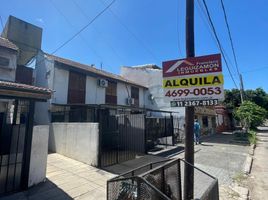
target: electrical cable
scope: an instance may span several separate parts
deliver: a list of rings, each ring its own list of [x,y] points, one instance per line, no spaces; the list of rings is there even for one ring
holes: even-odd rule
[[[131,34],[133,38],[142,46],[143,46],[143,48],[147,50],[147,52],[151,55],[153,59],[157,60],[156,56],[155,55],[152,51],[138,36],[132,31],[130,29],[122,20],[110,7],[109,10],[109,11],[112,15],[121,25],[122,26],[126,29],[128,33],[129,31],[130,36]],[[101,4],[104,4],[103,0],[99,0],[103,3]]]
[[[75,28],[75,27],[64,14],[55,4],[52,0],[49,1],[51,4],[56,10],[65,20],[74,30]],[[94,50],[88,42],[82,35],[83,34],[79,35],[79,37],[83,40],[85,45],[101,60],[99,61],[102,61],[102,57]]]
[[[103,33],[96,28],[92,29],[97,32],[98,36],[102,36],[103,42],[105,42],[105,43],[112,51],[115,55],[116,56],[117,56],[119,60],[123,63],[125,63],[121,61],[124,60],[126,59],[124,59],[119,55],[117,51],[106,39],[103,35]],[[77,8],[79,10],[86,20],[88,20],[90,18],[89,15],[87,15],[77,2],[74,0],[72,0],[73,4],[75,4],[75,5]]]
[[[114,0],[109,4],[100,12],[91,20],[84,26],[72,36],[61,45],[53,51],[50,55],[52,55],[62,48],[66,45],[76,37],[88,27],[99,17],[111,6],[115,3],[116,0]],[[46,59],[44,58],[42,59],[36,63],[36,65],[44,61]]]
[[[110,7],[114,4],[116,0],[114,0],[100,12],[91,20],[88,22],[90,23],[88,23],[72,36],[66,41],[63,43],[50,54],[52,54],[56,53],[59,50],[66,45],[75,38],[89,26],[99,17]]]
[[[211,25],[207,16],[206,17],[206,12],[204,8],[201,4],[201,0],[196,1],[198,2],[198,7],[200,11],[200,13],[203,13],[203,15],[199,14],[202,16],[202,19],[206,25],[208,30],[216,45],[219,49],[220,49],[216,39],[213,33],[212,29],[213,29]],[[222,45],[222,50],[226,57],[226,59],[230,64],[233,68],[235,68],[232,63],[231,61],[230,63],[230,59],[225,50],[223,46]],[[235,75],[235,70],[234,73]],[[239,79],[238,80],[239,82]]]
[[[228,21],[226,12],[225,7],[223,1],[224,0],[221,0],[221,5],[223,10],[225,22],[227,27],[229,37],[231,45],[233,55],[235,63],[236,68],[238,75],[240,74],[238,66],[237,59],[234,48],[233,41],[231,34],[231,33]]]
[[[210,15],[207,5],[205,0],[203,0],[203,3],[205,7],[207,15],[213,31],[214,35],[216,39],[221,52],[225,63],[229,73],[236,88],[238,89],[237,85],[232,74],[226,59],[226,57],[223,51],[222,46],[219,39],[215,28]]]

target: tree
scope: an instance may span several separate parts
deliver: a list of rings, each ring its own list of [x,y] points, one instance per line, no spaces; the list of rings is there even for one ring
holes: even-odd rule
[[[245,90],[244,93],[244,99],[255,103],[256,104],[262,107],[266,110],[268,110],[268,95],[262,88],[258,88],[254,90]],[[234,109],[240,106],[241,105],[241,101],[240,92],[238,89],[233,89],[231,90],[225,90],[225,99],[223,103],[225,104],[227,108],[232,109]]]
[[[262,125],[267,115],[267,111],[263,108],[259,106],[253,102],[249,101],[244,101],[242,105],[235,111],[235,117],[240,120],[240,121],[242,124],[246,129],[251,128],[255,128],[258,126]]]

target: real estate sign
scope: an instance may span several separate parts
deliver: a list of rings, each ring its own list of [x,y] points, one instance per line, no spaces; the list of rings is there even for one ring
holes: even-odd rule
[[[210,55],[197,57],[193,57],[177,60],[163,62],[163,85],[165,98],[170,102],[172,107],[197,106],[203,106],[214,105],[218,104],[218,101],[224,99],[224,94],[223,85],[224,81],[222,71],[221,58],[221,54]]]

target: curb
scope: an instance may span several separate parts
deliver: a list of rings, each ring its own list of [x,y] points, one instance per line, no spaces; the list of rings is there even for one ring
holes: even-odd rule
[[[244,174],[248,175],[249,173],[250,175],[252,165],[253,159],[249,154],[246,159],[246,162],[244,168]]]
[[[232,189],[235,191],[239,194],[241,200],[248,200],[249,198],[249,189],[243,187],[237,186],[236,186]]]
[[[256,147],[256,144],[254,144],[249,147],[251,147],[249,151],[249,154],[252,156],[254,156],[254,152]]]

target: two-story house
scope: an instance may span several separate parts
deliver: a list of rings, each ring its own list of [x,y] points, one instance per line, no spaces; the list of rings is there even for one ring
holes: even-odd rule
[[[121,106],[144,108],[146,105],[148,97],[148,88],[117,75],[98,69],[93,66],[83,64],[70,60],[45,53],[40,51],[31,63],[35,64],[36,86],[48,87],[54,91],[52,99],[46,103],[38,103],[36,107],[36,122],[40,124],[47,124],[54,121],[63,122],[79,122],[92,121],[93,113],[92,106],[102,105]]]

